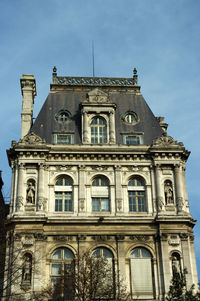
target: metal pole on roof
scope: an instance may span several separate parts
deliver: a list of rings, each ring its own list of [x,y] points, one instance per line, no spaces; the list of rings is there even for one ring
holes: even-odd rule
[[[94,42],[92,39],[92,56],[93,70],[93,77],[95,77],[95,70],[94,57]]]

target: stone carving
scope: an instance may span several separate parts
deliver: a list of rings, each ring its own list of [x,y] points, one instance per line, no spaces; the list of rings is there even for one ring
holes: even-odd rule
[[[32,258],[31,254],[28,253],[24,255],[24,261],[22,271],[22,284],[31,284],[32,272]]]
[[[53,79],[53,83],[56,84],[74,86],[124,86],[133,86],[137,85],[137,82],[135,78],[114,78],[94,77],[64,77],[55,75]]]
[[[123,210],[122,209],[122,199],[117,199],[117,206],[119,211]]]
[[[33,132],[32,132],[28,134],[21,139],[20,138],[19,143],[28,144],[28,145],[39,144],[44,144],[46,143],[45,140],[40,137]]]
[[[167,134],[163,134],[163,135],[159,137],[154,140],[153,141],[152,146],[154,146],[167,147],[172,145],[179,146],[183,146],[183,143],[182,142],[178,142],[174,140],[171,136],[167,136]]]
[[[188,238],[188,234],[186,233],[180,233],[180,238],[183,240],[187,240]]]
[[[183,210],[184,202],[183,203],[183,198],[182,197],[178,197],[177,200],[178,210],[179,212]]]
[[[179,237],[178,235],[171,235],[169,241],[168,240],[169,245],[176,246],[180,244]]]
[[[25,236],[24,240],[23,241],[23,245],[25,246],[29,246],[33,245],[33,243],[34,241],[32,236]]]
[[[45,212],[46,208],[46,198],[42,197],[39,197],[38,200],[38,209],[40,210],[44,210]]]
[[[108,235],[96,235],[92,237],[93,240],[98,241],[105,241],[110,240],[110,236]]]
[[[88,101],[94,103],[107,103],[109,100],[108,94],[101,90],[97,88],[93,89],[92,91],[88,92]]]
[[[180,266],[180,256],[178,256],[178,253],[177,255],[176,253],[172,255],[172,271],[173,273],[176,272],[180,273],[181,269]]]
[[[31,179],[32,180],[28,180],[27,184],[26,195],[26,199],[27,203],[32,204],[36,203],[35,202],[35,181]]]
[[[85,207],[85,199],[84,198],[80,198],[79,201],[81,211],[83,211]]]
[[[165,199],[165,203],[166,205],[170,204],[174,204],[173,191],[172,185],[171,181],[167,180],[166,182],[165,180],[164,187]]]
[[[132,240],[142,241],[146,241],[150,240],[150,237],[146,235],[131,235],[130,238]]]
[[[163,198],[162,197],[158,197],[157,199],[158,205],[158,211],[160,212],[164,209],[164,205]]]
[[[70,236],[65,236],[57,235],[52,238],[56,241],[67,241],[72,240],[72,237]]]
[[[17,199],[17,210],[20,211],[22,209],[23,205],[23,196],[18,196]]]
[[[43,240],[43,241],[47,239],[47,236],[41,233],[35,233],[34,236],[35,239],[38,240]]]

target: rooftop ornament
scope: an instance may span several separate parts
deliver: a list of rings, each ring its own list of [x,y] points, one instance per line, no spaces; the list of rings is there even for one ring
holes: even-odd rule
[[[72,86],[91,86],[100,87],[104,86],[111,87],[137,87],[139,90],[138,81],[138,77],[136,68],[134,68],[133,73],[133,77],[131,78],[120,78],[100,77],[75,77],[57,76],[57,69],[54,65],[52,77],[53,77],[53,85]]]

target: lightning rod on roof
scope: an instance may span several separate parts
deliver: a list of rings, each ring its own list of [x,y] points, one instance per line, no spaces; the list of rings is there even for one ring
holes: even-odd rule
[[[95,77],[95,70],[94,57],[94,42],[92,39],[92,58],[93,72],[93,77]]]

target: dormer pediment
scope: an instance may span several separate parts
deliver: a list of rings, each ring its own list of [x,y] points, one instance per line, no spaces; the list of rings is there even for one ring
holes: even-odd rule
[[[94,89],[89,92],[88,93],[88,102],[93,103],[108,103],[109,101],[109,97],[107,93],[98,88],[96,88]]]

